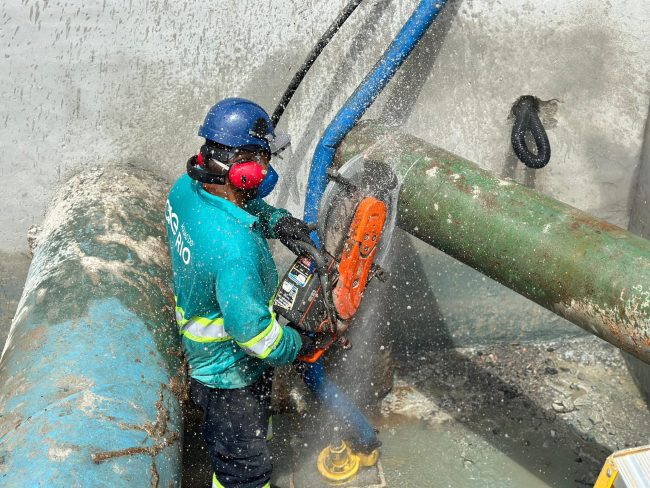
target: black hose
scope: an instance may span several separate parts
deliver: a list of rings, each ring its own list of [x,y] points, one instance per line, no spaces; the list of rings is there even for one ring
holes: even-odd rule
[[[327,262],[321,251],[314,245],[297,239],[292,239],[293,243],[296,248],[302,251],[313,259],[316,269],[320,272],[327,273],[328,267]]]
[[[548,164],[551,154],[551,147],[544,127],[538,115],[539,107],[539,103],[538,99],[532,96],[522,96],[515,103],[512,109],[512,112],[515,118],[511,135],[511,141],[513,150],[519,159],[528,167],[536,169],[542,168]],[[537,154],[530,151],[527,146],[525,140],[525,136],[526,132],[530,132],[534,139],[537,150]]]
[[[317,58],[332,38],[361,2],[363,0],[351,0],[345,7],[312,49],[300,68],[295,74],[280,100],[271,117],[272,122],[274,127],[276,127],[282,115],[305,76]]]

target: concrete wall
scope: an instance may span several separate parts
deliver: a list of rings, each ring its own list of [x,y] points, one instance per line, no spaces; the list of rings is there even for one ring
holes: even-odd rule
[[[197,0],[108,2],[104,1],[6,0],[0,7],[0,99],[0,175],[3,180],[0,251],[25,251],[27,227],[39,223],[55,185],[80,166],[131,160],[158,166],[169,179],[181,173],[184,160],[200,145],[195,132],[207,108],[222,96],[235,95],[254,97],[271,111],[294,71],[345,1],[265,0],[226,0],[209,4]],[[522,178],[548,194],[624,226],[628,222],[630,193],[639,160],[650,91],[650,7],[643,0],[629,0],[611,4],[587,0],[533,2],[468,0],[452,2],[398,78],[389,87],[370,113],[403,125],[407,130],[497,172]],[[321,130],[393,37],[417,2],[413,0],[366,0],[317,62],[282,121],[294,138],[293,151],[278,166],[284,177],[277,203],[300,209],[308,163]],[[554,156],[548,169],[526,176],[509,149],[509,106],[523,93],[553,101],[544,110]]]
[[[0,4],[0,42],[3,48],[0,58],[0,97],[3,101],[0,116],[0,173],[4,183],[0,224],[4,231],[0,250],[17,251],[26,250],[26,228],[40,222],[46,204],[56,184],[80,166],[132,160],[158,166],[171,179],[182,172],[185,160],[200,144],[195,132],[209,106],[222,97],[237,95],[252,97],[271,110],[309,49],[338,12],[344,1],[320,2],[297,0],[269,1],[222,1],[209,4],[197,0],[108,2],[104,1],[8,0]],[[370,2],[357,13],[322,58],[286,117],[300,151],[311,144],[315,134],[305,141],[302,126],[314,119],[318,129],[365,73],[400,26],[411,7],[409,2]],[[332,90],[331,79],[337,77],[336,89]],[[323,101],[328,109],[315,111]]]
[[[171,181],[183,171],[185,159],[201,145],[196,131],[210,105],[224,96],[252,97],[271,111],[310,48],[348,0],[223,0],[209,4],[196,0],[158,1],[7,0],[0,5],[0,150],[0,175],[3,180],[0,252],[9,257],[27,251],[26,230],[41,221],[44,209],[57,184],[82,166],[132,161],[140,165],[153,166]],[[640,0],[604,3],[593,0],[502,1],[453,0],[367,115],[400,125],[403,129],[505,176],[511,176],[554,197],[625,227],[628,223],[650,101],[650,3]],[[401,297],[411,298],[410,311],[386,310],[381,313],[401,327],[431,321],[432,306],[445,343],[463,344],[554,337],[581,332],[551,314],[437,252],[405,239],[405,257],[394,283]],[[272,201],[300,214],[309,163],[318,138],[329,121],[381,54],[417,4],[417,0],[365,0],[320,57],[286,112],[280,125],[292,134],[294,145],[275,166],[283,176]],[[525,170],[510,148],[510,107],[524,93],[544,99],[542,116],[553,149],[550,165],[541,171]]]
[[[650,4],[639,0],[619,2],[608,7],[606,3],[592,1],[546,2],[462,2],[431,72],[405,125],[405,129],[498,173],[518,177],[545,193],[625,228],[629,213],[629,194],[640,158],[650,85]],[[531,178],[525,178],[522,163],[517,163],[508,145],[512,123],[508,118],[510,108],[519,95],[530,94],[551,102],[545,106],[542,119],[547,127],[552,150],[551,164]]]

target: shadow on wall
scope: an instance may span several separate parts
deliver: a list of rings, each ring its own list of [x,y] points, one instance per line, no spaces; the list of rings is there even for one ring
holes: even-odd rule
[[[0,252],[0,344],[4,345],[25,284],[27,273],[32,257],[24,253],[14,253]]]
[[[460,6],[462,0],[452,0],[447,3],[442,11],[415,48],[388,86],[387,95],[378,118],[384,124],[398,126],[404,125],[410,117],[418,101],[425,83],[434,67],[435,62]]]
[[[649,109],[647,118],[643,145],[640,163],[635,180],[637,187],[629,193],[632,197],[629,228],[630,231],[646,239],[650,239],[650,109]],[[645,397],[647,402],[650,404],[650,365],[643,362],[627,353],[623,353],[625,359],[629,369],[639,389]]]

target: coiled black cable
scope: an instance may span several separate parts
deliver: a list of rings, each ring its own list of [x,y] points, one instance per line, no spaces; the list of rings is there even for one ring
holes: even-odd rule
[[[272,122],[274,127],[276,127],[282,115],[305,76],[317,58],[332,38],[361,2],[363,0],[352,0],[345,7],[323,35],[318,41],[292,79],[275,109],[271,117]]]
[[[536,169],[542,168],[548,164],[551,154],[551,149],[547,134],[541,121],[538,115],[539,107],[539,102],[537,98],[527,95],[519,98],[515,103],[512,109],[512,112],[515,118],[511,135],[511,142],[513,150],[519,159],[528,167]],[[526,132],[530,132],[534,139],[537,150],[537,154],[530,151],[527,146],[525,140],[525,136]]]

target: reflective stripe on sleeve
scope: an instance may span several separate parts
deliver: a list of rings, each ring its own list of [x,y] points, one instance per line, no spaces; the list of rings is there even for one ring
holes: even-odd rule
[[[211,319],[200,317],[194,317],[187,321],[180,329],[180,333],[184,336],[196,342],[217,342],[230,340],[232,338],[225,332],[224,322],[223,318]]]
[[[189,319],[185,319],[185,312],[182,307],[176,306],[176,320],[179,327],[179,333],[191,340],[197,342],[218,342],[230,340],[231,338],[226,332],[224,326],[224,321],[222,317],[212,319],[204,317],[196,316]]]
[[[259,334],[248,341],[242,343],[237,342],[239,346],[243,348],[248,354],[262,359],[266,358],[273,350],[277,345],[281,339],[284,331],[276,319],[275,313],[273,313],[270,324]]]
[[[187,321],[184,317],[185,313],[183,308],[176,305],[175,310],[175,317],[176,321],[179,326],[179,327],[185,324]]]

